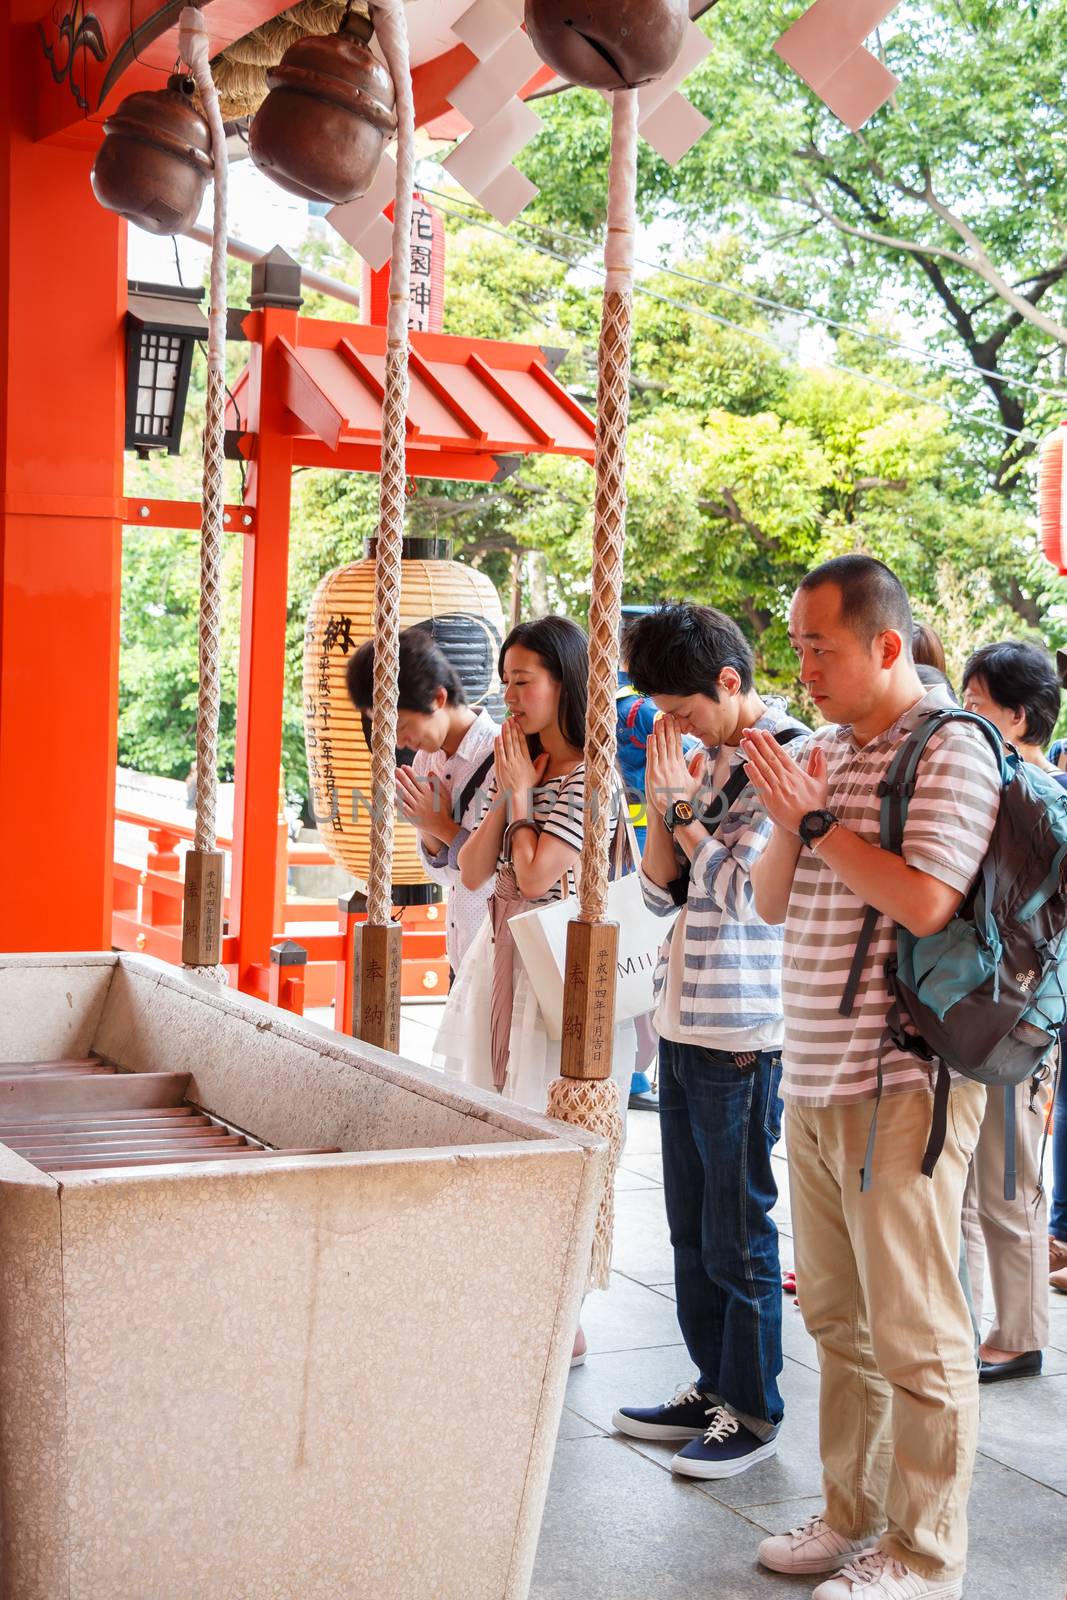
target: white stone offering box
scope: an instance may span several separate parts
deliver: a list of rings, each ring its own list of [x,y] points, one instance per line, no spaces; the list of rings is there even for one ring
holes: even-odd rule
[[[0,1597],[17,1600],[521,1600],[528,1588],[607,1156],[605,1143],[197,977],[143,957],[92,955],[0,955]]]

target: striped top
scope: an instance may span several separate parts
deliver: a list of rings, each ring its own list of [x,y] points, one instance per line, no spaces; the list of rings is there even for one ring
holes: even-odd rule
[[[896,952],[896,927],[887,916],[879,918],[858,987],[852,1016],[843,1018],[838,1010],[864,917],[864,905],[814,853],[801,848],[785,920],[783,991],[786,1023],[782,1093],[800,1104],[823,1106],[872,1098],[877,1092],[877,1065],[890,1005],[884,965]],[[904,829],[903,856],[908,865],[966,894],[986,853],[999,806],[1000,780],[988,741],[976,727],[954,722],[932,737],[921,759]],[[828,805],[842,824],[872,844],[879,844],[881,801],[876,791],[900,745],[924,713],[953,703],[940,686],[927,693],[882,734],[860,749],[848,725],[826,727],[788,751],[802,761],[814,742],[825,752],[829,779]],[[930,1069],[918,1058],[887,1044],[883,1057],[883,1093],[930,1088]]]
[[[543,833],[554,836],[578,851],[582,849],[585,811],[585,764],[581,761],[570,773],[546,779],[533,792],[533,803],[530,819],[535,822]],[[561,883],[558,879],[545,894],[528,902],[532,906],[549,904],[562,898]],[[495,767],[490,774],[486,787],[487,805],[492,805],[498,794]],[[609,832],[613,830],[618,818],[619,802],[618,790],[614,788],[609,823]],[[567,890],[569,894],[577,893],[574,867],[567,868]],[[506,856],[500,855],[497,865],[498,871],[507,865]]]
[[[659,1007],[656,1018],[657,1031],[676,1042],[731,1051],[777,1049],[783,1040],[781,983],[782,928],[766,926],[755,914],[750,877],[751,868],[770,837],[772,827],[751,787],[744,788],[715,834],[709,836],[691,863],[687,907],[664,941],[654,982]],[[720,749],[705,750],[704,787],[711,790],[716,779],[723,781],[743,757],[740,748],[724,747],[725,763],[720,762]],[[641,883],[648,908],[665,917],[676,909],[669,891],[655,884],[642,871]],[[782,702],[770,702],[756,726],[772,733],[803,725],[789,715]],[[684,958],[679,982],[677,968],[679,955]],[[677,1017],[671,1002],[677,992]],[[669,970],[675,982],[665,985]],[[680,864],[685,859],[677,845]]]

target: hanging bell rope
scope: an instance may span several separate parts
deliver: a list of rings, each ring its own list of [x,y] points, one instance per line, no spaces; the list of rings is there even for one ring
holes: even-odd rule
[[[598,400],[595,457],[595,498],[587,726],[585,751],[586,795],[578,918],[568,927],[561,1075],[549,1088],[548,1114],[608,1138],[612,1163],[598,1213],[589,1287],[609,1287],[613,1225],[614,1174],[622,1148],[623,1131],[618,1090],[611,1076],[619,925],[607,922],[609,831],[616,753],[616,693],[626,501],[626,451],[629,414],[633,265],[636,200],[637,117],[636,91],[617,89],[612,98],[612,141],[605,262],[606,274],[598,356]]]
[[[382,0],[371,7],[375,30],[394,84],[397,125],[397,162],[383,402],[379,510],[375,565],[373,711],[371,745],[372,769],[372,815],[366,922],[356,929],[353,1007],[354,1035],[393,1052],[399,1049],[402,929],[391,918],[402,549],[406,492],[406,426],[408,399],[410,240],[415,161],[414,122],[407,29],[403,0]]]
[[[211,75],[207,27],[199,10],[189,5],[180,14],[178,47],[196,82],[204,114],[211,131],[214,185],[206,410],[203,444],[202,524],[199,629],[199,681],[196,732],[196,811],[195,848],[186,857],[183,914],[183,964],[227,982],[225,970],[220,964],[224,879],[224,856],[216,849],[217,761],[220,692],[221,576],[224,494],[225,368],[227,297],[226,270],[228,167],[222,116]]]

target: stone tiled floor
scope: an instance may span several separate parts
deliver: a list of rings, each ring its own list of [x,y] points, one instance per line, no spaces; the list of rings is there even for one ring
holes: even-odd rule
[[[813,1580],[790,1580],[758,1569],[754,1551],[764,1531],[792,1527],[821,1504],[816,1428],[818,1380],[814,1347],[790,1301],[784,1313],[786,1420],[777,1457],[732,1480],[702,1484],[677,1480],[669,1473],[670,1448],[624,1440],[611,1433],[610,1417],[619,1404],[657,1403],[692,1372],[674,1320],[671,1253],[663,1214],[658,1119],[650,1113],[632,1113],[618,1186],[615,1267],[611,1291],[590,1296],[583,1316],[591,1350],[586,1364],[570,1376],[532,1590],[533,1600],[744,1600],[809,1595]],[[1063,1600],[1067,1589],[1067,1297],[1053,1297],[1052,1338],[1044,1376],[983,1390],[980,1449],[971,1501],[971,1553],[964,1600]],[[440,1007],[405,1007],[402,1050],[416,1060],[428,1060]],[[792,1261],[791,1225],[784,1196],[777,1211],[784,1263]],[[785,1157],[776,1157],[781,1189],[785,1187]]]
[[[570,1376],[532,1593],[536,1600],[744,1600],[750,1597],[807,1596],[813,1581],[781,1578],[757,1568],[754,1551],[764,1531],[779,1531],[802,1520],[821,1504],[817,1439],[818,1360],[799,1314],[787,1299],[784,1314],[785,1370],[781,1382],[788,1413],[777,1457],[734,1479],[700,1485],[674,1479],[669,1472],[670,1448],[621,1439],[611,1433],[610,1416],[620,1403],[656,1403],[692,1372],[673,1319],[672,1263],[663,1212],[657,1118],[632,1112],[618,1188],[615,1269],[611,1291],[588,1298],[584,1319],[591,1350],[586,1364]],[[1046,1354],[1046,1375],[983,1391],[980,1451],[971,1502],[971,1553],[965,1600],[1063,1600],[1067,1586],[1067,1297],[1053,1297],[1053,1347]],[[791,1226],[784,1198],[777,1211],[785,1263],[792,1261]],[[781,1189],[785,1187],[785,1157],[775,1157]]]

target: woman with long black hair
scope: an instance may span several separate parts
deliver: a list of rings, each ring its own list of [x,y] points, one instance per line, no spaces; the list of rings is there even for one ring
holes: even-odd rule
[[[575,871],[582,844],[585,809],[584,753],[588,659],[587,637],[579,626],[565,617],[551,616],[513,628],[500,652],[500,672],[508,718],[496,739],[494,768],[486,788],[489,808],[458,854],[462,884],[473,891],[493,879],[488,921],[467,952],[448,1003],[435,1047],[435,1066],[543,1113],[549,1084],[558,1075],[560,1044],[549,1039],[536,997],[507,926],[515,914],[575,893]],[[616,1028],[614,1075],[625,1107],[635,1043],[632,1021]],[[619,800],[614,796],[612,815],[617,822]]]

